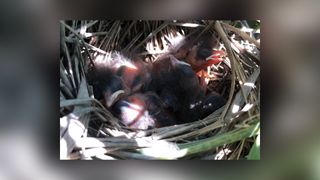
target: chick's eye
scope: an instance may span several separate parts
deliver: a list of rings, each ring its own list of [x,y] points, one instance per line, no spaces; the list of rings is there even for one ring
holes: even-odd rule
[[[211,53],[210,49],[206,48],[199,48],[197,52],[197,56],[202,59],[205,59],[211,55]]]
[[[190,50],[189,49],[186,53],[186,58],[189,54]]]

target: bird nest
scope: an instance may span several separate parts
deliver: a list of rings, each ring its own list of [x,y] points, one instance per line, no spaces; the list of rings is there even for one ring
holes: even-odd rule
[[[230,160],[239,159],[259,159],[260,155],[260,56],[260,21],[113,21],[60,21],[60,28],[60,112],[60,159],[101,159],[105,160],[120,159],[141,159],[145,160],[162,159],[210,159],[214,160],[226,159]],[[133,52],[143,57],[144,61],[151,63],[160,56],[169,51],[172,46],[176,46],[173,41],[168,46],[167,39],[181,35],[196,33],[208,32],[218,40],[218,50],[226,51],[226,55],[220,63],[207,68],[206,84],[209,90],[218,92],[224,96],[227,101],[225,105],[203,119],[193,122],[145,130],[131,129],[124,125],[106,109],[102,103],[94,98],[92,87],[88,81],[88,73],[99,57],[106,56],[115,51],[120,51],[127,55]]]

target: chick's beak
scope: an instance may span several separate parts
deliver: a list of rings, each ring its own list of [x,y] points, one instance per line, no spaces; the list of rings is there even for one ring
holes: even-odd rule
[[[211,64],[215,65],[223,61],[223,57],[227,55],[225,51],[221,50],[213,50],[212,53],[212,55],[206,58],[207,64],[209,65],[213,65]]]

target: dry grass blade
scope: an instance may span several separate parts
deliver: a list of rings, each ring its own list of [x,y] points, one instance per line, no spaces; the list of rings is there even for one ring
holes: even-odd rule
[[[145,43],[151,38],[153,37],[159,32],[166,27],[166,26],[170,23],[166,21],[156,29],[154,31],[150,32],[150,34],[142,41],[134,48],[133,49],[132,51],[134,52],[141,46]]]
[[[76,35],[76,36],[84,45],[85,51],[88,57],[92,64],[93,64],[92,58],[88,50],[87,44],[81,36],[73,29],[62,21],[60,21],[60,24],[67,28],[69,30]]]
[[[98,22],[100,21],[96,20],[88,23],[84,23],[86,22],[81,21],[81,25],[82,24],[80,28],[76,30],[74,30],[75,33],[79,33],[84,30],[85,30],[84,32],[86,32],[87,29],[94,25]],[[67,38],[67,39],[71,39],[73,38],[75,34],[70,34]],[[73,27],[75,27],[75,24],[77,23],[74,23]],[[82,33],[82,34],[83,35],[85,33]]]
[[[65,132],[61,138],[60,139],[60,158],[62,159],[66,159],[71,152],[75,146],[77,139],[78,141],[82,135],[83,137],[83,135],[88,127],[88,123],[91,117],[86,114],[85,114],[81,116],[78,114],[77,116],[77,112],[81,113],[82,109],[88,107],[88,105],[83,105],[81,106],[76,106],[74,111],[75,113],[71,114],[65,121],[68,121],[64,124],[66,124],[66,128]],[[76,97],[81,98],[88,98],[89,96],[87,89],[87,85],[85,79],[86,78],[83,78],[79,88],[78,96]],[[60,119],[60,127],[63,120],[64,121],[63,119],[64,118]]]
[[[235,78],[236,80],[235,73],[235,61],[236,61],[231,47],[230,42],[227,37],[227,36],[220,23],[220,21],[216,21],[215,24],[215,29],[216,29],[224,44],[227,50],[227,53],[230,58],[231,66],[231,87],[228,100],[225,106],[227,106],[221,115],[221,120],[225,120],[225,116],[230,106],[235,89]]]
[[[133,27],[136,23],[138,21],[135,20],[133,21],[132,21],[128,27],[127,29],[126,27],[126,31],[120,36],[122,36],[120,40],[119,39],[119,44],[121,44],[125,41],[124,40],[130,32]]]
[[[220,122],[222,121],[216,121],[216,122],[204,127],[205,128],[198,129],[200,130],[195,130],[189,133],[182,135],[174,137],[167,139],[165,140],[171,141],[175,141],[187,138],[191,138],[193,137],[202,135],[214,130],[220,128],[224,126],[224,123]],[[218,120],[218,118],[216,119]]]
[[[254,85],[260,73],[260,68],[256,69],[252,75],[245,81],[243,89],[243,94],[242,92],[238,92],[235,97],[231,105],[232,108],[228,111],[226,118],[227,120],[231,121],[232,115],[238,112],[243,105],[244,105],[245,101],[245,100],[251,91],[254,87]],[[236,107],[239,110],[235,110]]]
[[[95,99],[91,98],[79,98],[77,99],[70,99],[62,101],[60,101],[60,109],[61,107],[70,106],[77,105],[86,104],[93,103],[93,102],[97,103],[99,102]],[[104,107],[101,104],[99,105],[102,107]]]
[[[128,50],[132,48],[132,47],[138,40],[143,34],[143,32],[140,32],[140,33],[135,36],[137,37],[134,37],[130,43],[124,48],[124,51],[130,51]]]
[[[252,43],[256,45],[258,49],[259,48],[260,50],[260,43],[254,39],[249,36],[249,35],[244,32],[243,32],[237,28],[230,25],[222,22],[221,24],[227,28],[228,29],[236,33],[242,37],[243,39],[247,40]]]
[[[164,139],[168,141],[172,141],[193,136],[193,135],[192,131],[191,134],[187,132],[189,132],[203,126],[205,126],[216,121],[219,116],[224,108],[222,107],[221,107],[210,115],[202,120],[200,120],[196,122],[179,125],[174,126],[170,127],[167,127],[156,129],[153,135],[153,137],[157,138],[158,139]],[[188,133],[174,138],[167,138],[170,137],[180,135],[180,134],[184,133],[186,132]]]

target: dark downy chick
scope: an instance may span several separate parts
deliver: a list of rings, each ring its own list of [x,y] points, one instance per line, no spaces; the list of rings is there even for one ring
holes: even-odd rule
[[[190,65],[182,61],[177,60],[174,56],[168,54],[168,56],[158,60],[153,64],[152,75],[152,80],[150,84],[149,90],[156,92],[160,97],[164,103],[167,109],[168,109],[177,115],[178,123],[190,122],[196,120],[196,115],[195,117],[191,116],[186,119],[185,118],[181,118],[183,113],[187,113],[189,105],[195,103],[200,99],[202,99],[205,95],[204,91],[200,87],[198,78],[196,74],[192,69]]]

